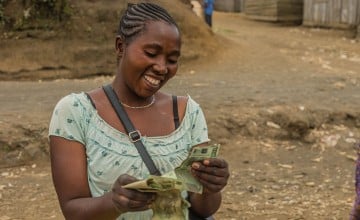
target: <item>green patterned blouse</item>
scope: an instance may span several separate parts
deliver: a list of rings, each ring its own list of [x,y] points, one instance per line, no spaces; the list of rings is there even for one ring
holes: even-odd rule
[[[99,115],[86,94],[84,92],[76,94],[74,93],[64,97],[57,103],[52,116],[49,128],[49,135],[58,136],[71,140],[79,142],[85,146],[87,159],[88,181],[92,196],[97,197],[111,190],[112,185],[119,175],[126,173],[139,179],[143,179],[149,177],[149,172],[132,142],[130,142],[127,135],[117,130],[104,121]],[[204,115],[199,105],[189,96],[187,104],[185,116],[179,127],[169,135],[151,137],[143,136],[142,140],[145,146],[161,173],[166,173],[173,170],[176,167],[186,158],[191,147],[209,141],[207,127]],[[121,214],[118,219],[125,220],[129,219],[134,220],[139,219],[143,220],[151,219],[152,213],[151,209],[146,211]],[[182,196],[186,196],[185,192]]]

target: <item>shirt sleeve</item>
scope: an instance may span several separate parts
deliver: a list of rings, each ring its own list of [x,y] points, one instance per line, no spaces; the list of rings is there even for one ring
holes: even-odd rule
[[[50,121],[49,130],[49,136],[57,136],[62,137],[69,140],[77,141],[83,144],[85,144],[84,126],[82,120],[82,106],[79,100],[74,93],[70,95],[66,96],[59,101],[55,107]]]
[[[189,103],[191,107],[191,117],[192,115],[191,122],[191,138],[192,142],[191,145],[193,146],[201,144],[210,141],[208,135],[208,129],[205,117],[203,112],[199,104],[197,103],[189,97]]]

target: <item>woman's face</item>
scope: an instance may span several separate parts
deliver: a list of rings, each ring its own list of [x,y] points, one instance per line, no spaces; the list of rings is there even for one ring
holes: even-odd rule
[[[159,90],[166,82],[176,74],[178,67],[178,61],[180,54],[181,43],[180,34],[176,26],[160,21],[150,21],[146,23],[145,28],[141,34],[133,39],[130,43],[126,44],[119,37],[117,40],[117,51],[120,58],[119,69],[123,82],[131,91],[136,93],[137,96],[144,97],[149,97]]]

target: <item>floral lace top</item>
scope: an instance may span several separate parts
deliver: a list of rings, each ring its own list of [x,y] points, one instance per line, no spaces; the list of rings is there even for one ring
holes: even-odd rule
[[[72,94],[64,97],[57,103],[52,116],[49,128],[49,135],[58,136],[82,143],[86,150],[88,178],[89,186],[93,197],[98,197],[111,190],[112,185],[118,176],[124,173],[131,175],[139,179],[143,179],[149,177],[149,172],[132,142],[130,142],[127,135],[117,130],[104,121],[98,114],[91,101],[83,91],[82,93]],[[189,96],[185,116],[179,127],[169,135],[153,137],[142,136],[142,140],[145,146],[161,173],[166,173],[173,170],[176,167],[186,158],[191,147],[209,141],[206,122],[202,111],[199,105]],[[135,212],[122,214],[118,219],[124,220],[127,219],[151,219],[152,214],[151,210],[140,212]]]

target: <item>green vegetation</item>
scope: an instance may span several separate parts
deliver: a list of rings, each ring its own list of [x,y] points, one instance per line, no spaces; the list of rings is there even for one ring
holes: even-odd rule
[[[0,26],[8,30],[40,29],[50,29],[57,25],[62,23],[70,18],[71,13],[71,9],[68,0],[22,0],[20,1],[0,0]]]
[[[5,0],[0,0],[0,25],[4,25],[5,24],[5,20],[6,18],[4,14],[4,8]]]
[[[31,0],[31,7],[34,9],[32,10],[34,18],[45,19],[54,19],[61,22],[62,21],[66,19],[70,16],[70,12],[67,0]]]

